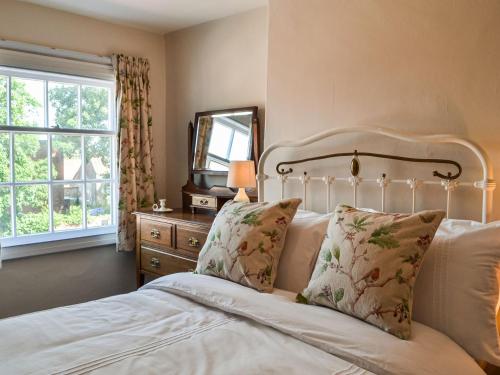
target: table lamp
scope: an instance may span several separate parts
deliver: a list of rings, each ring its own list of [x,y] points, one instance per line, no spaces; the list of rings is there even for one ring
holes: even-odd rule
[[[254,161],[250,160],[245,160],[241,161],[231,161],[230,163],[227,182],[227,187],[238,188],[238,192],[233,200],[237,202],[248,202],[250,201],[245,191],[245,188],[254,188],[256,185],[256,179],[255,172]]]

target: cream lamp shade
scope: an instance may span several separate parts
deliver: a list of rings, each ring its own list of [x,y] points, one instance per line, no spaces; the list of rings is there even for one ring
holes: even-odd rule
[[[250,160],[246,160],[242,161],[230,161],[227,183],[227,187],[237,188],[239,189],[237,194],[233,200],[243,202],[249,202],[249,198],[245,192],[245,188],[251,188],[256,187],[256,179],[255,172],[254,161]]]

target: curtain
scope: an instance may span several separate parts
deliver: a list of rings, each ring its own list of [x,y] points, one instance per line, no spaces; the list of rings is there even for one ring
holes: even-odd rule
[[[147,59],[131,57],[115,54],[114,59],[116,70],[118,121],[119,125],[118,138],[118,155],[119,193],[117,247],[117,251],[133,251],[135,247],[136,232],[134,211],[143,208],[150,208],[155,200],[155,192],[153,175],[152,144],[152,122],[150,98],[149,63]]]
[[[206,165],[210,140],[213,127],[213,120],[211,116],[200,116],[198,122],[197,139],[196,143],[200,145],[196,147],[195,160],[195,165],[197,169],[208,169],[208,165]]]

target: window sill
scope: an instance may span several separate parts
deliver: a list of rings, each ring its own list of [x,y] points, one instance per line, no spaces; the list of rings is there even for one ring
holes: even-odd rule
[[[3,260],[15,259],[32,256],[42,255],[80,249],[98,246],[110,245],[116,243],[116,227],[110,226],[111,227],[96,228],[91,230],[79,231],[72,231],[56,233],[52,233],[5,239],[0,241],[2,246],[0,259]]]

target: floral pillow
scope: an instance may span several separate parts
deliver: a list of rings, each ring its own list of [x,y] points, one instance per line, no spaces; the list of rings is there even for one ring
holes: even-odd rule
[[[414,283],[425,252],[428,248],[444,215],[444,211],[425,211],[415,214],[398,214],[376,213],[358,210],[349,206],[339,205],[329,224],[312,277],[307,288],[296,297],[298,302],[327,306],[364,320],[402,339],[406,339],[410,336],[413,290]]]
[[[207,240],[200,253],[197,266],[196,273],[221,277],[258,290],[268,292],[272,291],[278,264],[284,242],[287,227],[292,220],[301,201],[300,199],[290,199],[277,202],[246,203],[229,201],[222,208],[216,218],[208,235]]]

